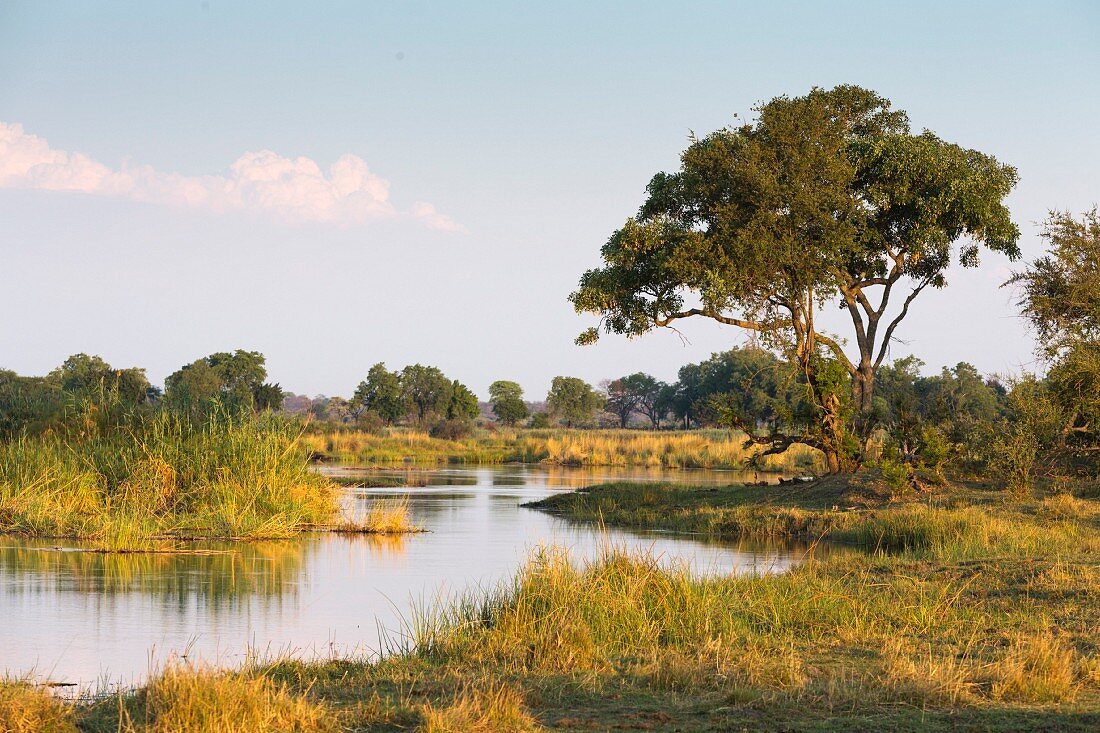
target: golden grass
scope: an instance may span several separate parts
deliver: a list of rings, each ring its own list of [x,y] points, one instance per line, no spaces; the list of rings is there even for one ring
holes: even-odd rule
[[[458,441],[436,439],[425,433],[404,429],[391,429],[379,434],[356,431],[331,431],[304,435],[303,441],[315,454],[368,464],[421,463],[492,464],[518,462],[573,466],[736,469],[751,466],[767,471],[821,472],[823,466],[819,452],[798,444],[780,456],[760,457],[761,448],[745,446],[744,433],[722,430],[671,431],[542,429],[538,430],[501,430]]]
[[[960,500],[945,508],[908,504],[838,513],[809,489],[821,507],[787,506],[812,527],[818,515],[851,514],[846,530],[875,538],[880,551],[829,555],[777,576],[705,575],[665,564],[651,554],[608,550],[583,562],[554,547],[536,552],[510,583],[492,592],[476,591],[451,603],[421,608],[409,621],[413,644],[380,661],[279,662],[237,673],[206,673],[196,682],[219,690],[177,694],[179,731],[204,731],[211,699],[246,711],[252,724],[281,729],[261,715],[285,715],[285,729],[311,731],[318,710],[327,723],[351,730],[477,731],[631,727],[661,730],[925,730],[1093,729],[1100,718],[1100,667],[1096,647],[1100,570],[1096,502],[1085,502],[1074,520],[1055,519],[1036,510],[1041,502],[967,505]],[[167,715],[147,701],[163,680],[154,680],[147,690],[124,698],[122,706],[145,731]],[[120,730],[114,717],[95,718],[80,708],[80,723],[95,733]],[[656,494],[653,508],[675,506],[684,496]],[[735,497],[705,490],[709,504]]]
[[[255,733],[259,731],[286,731],[296,733],[327,733],[339,730],[335,719],[324,705],[310,700],[303,694],[290,692],[286,687],[264,676],[249,676],[240,673],[220,672],[174,663],[149,684],[127,709],[124,701],[120,701],[124,711],[120,718],[119,733]]]
[[[391,535],[424,531],[419,527],[413,524],[410,517],[408,496],[381,498],[373,500],[363,518],[358,520],[349,520],[332,526],[332,531],[347,533],[378,534]]]
[[[0,680],[0,733],[73,733],[77,731],[72,707],[58,700],[47,691],[23,681],[10,680]]]
[[[271,420],[215,421],[200,428],[162,413],[134,432],[116,432],[67,441],[52,435],[22,437],[0,443],[0,532],[35,537],[68,537],[85,539],[101,549],[125,551],[165,547],[182,538],[208,537],[249,539],[283,537],[332,519],[337,508],[334,484],[310,470],[307,450],[299,441],[298,432]]]
[[[534,718],[527,712],[522,696],[506,684],[489,684],[483,688],[475,687],[461,691],[454,699],[440,704],[427,703],[421,708],[423,721],[419,729],[423,733],[518,733],[541,730]]]

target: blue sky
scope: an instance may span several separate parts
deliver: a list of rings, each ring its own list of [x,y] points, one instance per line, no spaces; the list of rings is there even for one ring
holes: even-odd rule
[[[842,83],[868,85],[908,111],[914,124],[1018,166],[1022,180],[1009,200],[1027,257],[1038,255],[1037,224],[1051,207],[1081,211],[1100,201],[1100,42],[1100,6],[1093,3],[453,3],[228,3],[213,1],[173,3],[0,3],[0,123],[7,125],[9,174],[22,154],[62,161],[47,177],[0,176],[1,366],[41,374],[75,351],[97,352],[117,366],[144,365],[155,382],[200,355],[241,346],[265,352],[272,377],[294,392],[349,394],[371,364],[434,363],[483,394],[495,378],[517,379],[537,398],[557,373],[598,380],[640,370],[671,380],[680,365],[742,341],[741,333],[704,322],[683,325],[689,344],[669,332],[579,348],[571,340],[589,321],[574,314],[565,298],[609,234],[637,209],[652,173],[673,168],[690,132],[709,133],[772,96]],[[902,330],[895,354],[916,353],[933,369],[967,359],[988,373],[1034,368],[1028,336],[1002,283],[1011,263],[988,255],[979,270],[952,273],[947,291],[922,295]],[[266,171],[292,170],[291,188],[266,185]]]

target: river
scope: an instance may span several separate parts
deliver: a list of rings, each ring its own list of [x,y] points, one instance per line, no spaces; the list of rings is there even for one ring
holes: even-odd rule
[[[310,533],[285,541],[196,544],[199,554],[106,554],[82,552],[79,543],[0,537],[0,672],[58,683],[73,691],[103,691],[142,683],[150,671],[175,656],[226,666],[240,665],[248,654],[316,656],[378,653],[384,636],[397,637],[415,608],[457,594],[491,587],[513,576],[531,552],[545,545],[565,546],[577,560],[594,557],[606,546],[654,552],[666,563],[685,563],[699,573],[781,573],[802,558],[799,547],[721,543],[683,536],[593,528],[520,506],[556,492],[611,479],[639,481],[676,480],[694,484],[730,484],[756,477],[720,471],[676,471],[548,468],[535,465],[416,472],[416,488],[347,490],[345,511],[359,513],[383,496],[408,495],[412,521],[428,532],[394,537]],[[324,470],[352,473],[347,467]]]

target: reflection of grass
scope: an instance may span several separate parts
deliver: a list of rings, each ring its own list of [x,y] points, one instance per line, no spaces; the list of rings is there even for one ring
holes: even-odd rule
[[[38,583],[70,582],[75,591],[102,594],[137,592],[160,598],[198,598],[216,607],[220,601],[247,595],[278,596],[297,587],[293,582],[301,570],[304,552],[308,551],[308,540],[237,543],[229,550],[224,546],[211,547],[209,552],[159,553],[119,553],[56,551],[47,546],[28,544],[0,547],[0,570],[11,576],[25,575]]]
[[[393,429],[380,434],[355,431],[335,431],[307,434],[302,438],[314,452],[341,460],[383,465],[406,463],[467,464],[492,464],[519,462],[574,466],[626,466],[660,468],[742,468],[751,464],[759,449],[745,447],[743,434],[734,431],[714,430],[684,431],[596,430],[501,430],[459,441],[441,440],[416,431]],[[784,455],[759,458],[756,462],[761,470],[813,472],[821,467],[819,454],[806,446],[795,446]]]
[[[585,564],[552,549],[534,555],[511,583],[494,593],[474,593],[452,604],[426,608],[410,620],[411,646],[381,661],[276,662],[254,664],[232,675],[267,682],[249,694],[266,706],[272,689],[324,710],[323,722],[352,730],[604,730],[619,727],[668,731],[761,730],[1096,730],[1100,725],[1100,658],[1095,623],[1100,616],[1100,506],[1093,500],[1064,501],[1042,514],[1038,502],[1005,503],[954,490],[931,509],[886,501],[853,512],[848,529],[908,539],[889,542],[891,552],[827,556],[780,576],[700,576],[664,567],[652,556],[611,551]],[[702,517],[707,504],[749,506],[767,498],[699,490],[700,498],[636,487],[636,499],[667,510],[651,514],[651,527],[679,528],[692,504]],[[815,525],[849,494],[842,485],[791,488],[765,508],[799,510]],[[118,730],[119,711],[141,711],[144,692],[76,710],[81,724],[94,733]],[[616,489],[616,502],[628,502],[627,489]]]
[[[135,433],[115,433],[65,441],[52,435],[20,438],[0,443],[0,531],[34,537],[74,537],[88,539],[101,548],[116,550],[144,549],[168,540],[188,537],[263,538],[290,536],[311,525],[327,522],[335,514],[336,498],[332,483],[309,470],[307,449],[299,443],[297,433],[273,421],[215,421],[199,429],[163,413]]]

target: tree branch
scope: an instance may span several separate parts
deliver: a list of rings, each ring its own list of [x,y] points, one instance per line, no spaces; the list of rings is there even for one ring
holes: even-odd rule
[[[927,278],[917,285],[905,300],[901,312],[891,322],[887,328],[874,365],[876,369],[880,366],[885,357],[892,339],[892,335],[897,326],[906,316],[911,303],[922,290],[931,282]]]
[[[654,318],[654,324],[659,327],[666,327],[675,320],[693,316],[702,316],[710,318],[726,325],[731,325],[753,331],[764,332],[783,325],[782,323],[766,324],[753,321],[725,316],[708,309],[694,308],[670,314],[663,318]]]

